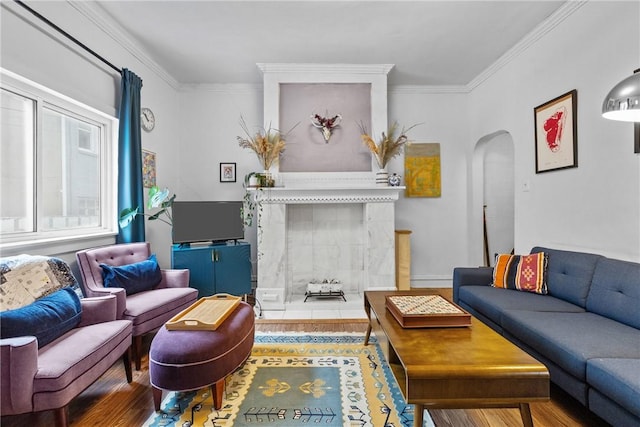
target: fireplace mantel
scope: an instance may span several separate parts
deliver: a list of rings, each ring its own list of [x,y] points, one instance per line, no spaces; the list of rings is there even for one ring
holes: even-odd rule
[[[395,202],[399,197],[400,192],[406,187],[390,187],[335,187],[331,188],[297,187],[279,187],[255,189],[255,200],[260,203],[267,204],[308,204],[323,203],[355,203],[359,204],[368,203],[376,203]]]
[[[376,187],[372,186],[340,187],[285,187],[253,189],[256,202],[261,204],[258,216],[258,278],[256,295],[265,310],[282,310],[293,295],[309,283],[311,279],[324,278],[338,279],[345,284],[347,292],[361,295],[363,291],[373,289],[384,290],[395,289],[394,218],[394,205],[404,187]],[[351,259],[351,267],[343,265],[346,259]],[[332,275],[319,277],[318,274]]]

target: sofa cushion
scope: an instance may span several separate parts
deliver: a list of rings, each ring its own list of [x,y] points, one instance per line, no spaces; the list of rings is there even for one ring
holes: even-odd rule
[[[620,358],[616,359],[608,358],[598,358],[587,361],[587,381],[590,386],[594,388],[632,413],[636,416],[640,418],[640,358],[628,359],[630,358]]]
[[[597,314],[586,312],[581,313],[545,312],[542,316],[540,312],[507,310],[503,313],[501,324],[504,331],[508,334],[525,343],[530,347],[545,357],[553,361],[560,367],[583,382],[586,378],[586,360],[599,357],[626,358],[638,357],[638,344],[640,340],[640,330],[625,325]]]
[[[545,276],[547,261],[546,255],[543,251],[535,254],[525,255],[497,254],[495,263],[492,286],[499,288],[513,289],[541,294],[547,294],[547,289]]]
[[[136,293],[152,289],[159,284],[162,279],[161,271],[157,262],[155,254],[152,254],[148,259],[140,262],[118,266],[113,266],[106,264],[100,264],[103,271],[103,283],[105,287],[111,287],[124,288],[127,295],[132,295]]]
[[[640,264],[636,263],[606,258],[602,258],[597,264],[587,300],[587,309],[592,312],[597,313],[636,328],[640,329]]]
[[[584,309],[561,299],[556,298],[549,295],[541,295],[527,292],[523,292],[507,289],[499,289],[487,286],[462,286],[459,291],[459,302],[469,306],[495,323],[499,325],[502,320],[502,312],[506,310],[518,310],[572,312],[584,312]]]
[[[548,255],[547,276],[547,283],[548,293],[554,296],[565,300],[584,308],[586,305],[586,300],[592,278],[597,262],[604,257],[595,254],[560,250],[538,247],[534,247],[530,253],[544,252]]]
[[[73,289],[68,287],[55,292],[50,295],[43,297],[24,307],[0,313],[0,322],[1,338],[7,338],[23,336],[33,336],[37,338],[39,348],[44,346],[58,338],[78,325],[81,319],[81,308],[80,299]]]

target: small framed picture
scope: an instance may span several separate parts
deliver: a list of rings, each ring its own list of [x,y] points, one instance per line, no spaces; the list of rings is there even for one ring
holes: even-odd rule
[[[220,163],[220,182],[236,182],[236,163]]]
[[[535,136],[535,155],[536,173],[540,173],[554,170],[577,167],[577,91],[573,90],[534,108]]]

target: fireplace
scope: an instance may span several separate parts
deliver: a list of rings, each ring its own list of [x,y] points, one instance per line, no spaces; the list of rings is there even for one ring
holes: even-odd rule
[[[277,177],[278,187],[258,190],[254,194],[260,205],[257,215],[258,232],[257,245],[257,282],[256,295],[265,310],[283,310],[293,298],[303,296],[310,281],[339,281],[346,295],[360,294],[367,289],[395,289],[394,204],[404,187],[376,187],[373,159],[361,140],[359,122],[377,136],[387,129],[387,76],[393,64],[257,64],[263,74],[264,122],[282,130],[295,129],[287,136],[288,152],[282,170],[271,170]],[[314,113],[340,114],[344,119],[330,141],[319,139],[318,131],[308,119]]]
[[[394,205],[403,187],[356,186],[353,182],[349,188],[329,185],[324,181],[322,187],[289,185],[274,188],[255,190],[255,198],[261,205],[257,216],[258,232],[257,252],[258,256],[258,275],[256,295],[265,310],[283,310],[292,299],[304,295],[308,284],[313,281],[332,280],[340,282],[345,293],[349,295],[360,294],[366,290],[386,290],[395,288]],[[366,182],[374,183],[371,175]]]

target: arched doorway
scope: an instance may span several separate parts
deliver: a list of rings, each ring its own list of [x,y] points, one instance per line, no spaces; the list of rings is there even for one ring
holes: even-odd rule
[[[514,247],[514,205],[515,193],[514,170],[514,152],[513,139],[507,131],[501,130],[485,136],[478,141],[474,149],[472,162],[470,215],[471,219],[471,233],[470,258],[473,263],[480,265],[493,265],[494,253],[510,253]]]

